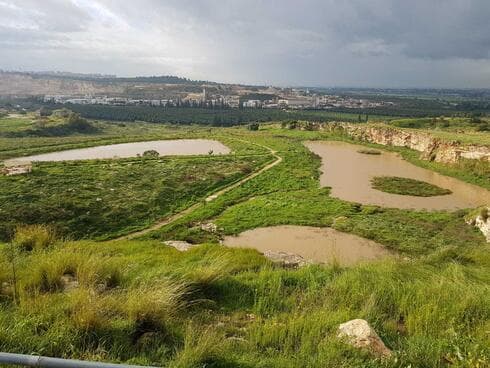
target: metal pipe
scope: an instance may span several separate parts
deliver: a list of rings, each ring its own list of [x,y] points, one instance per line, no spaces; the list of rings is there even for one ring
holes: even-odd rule
[[[158,368],[156,367],[143,366],[120,364],[104,363],[76,360],[69,359],[53,358],[41,356],[8,353],[0,352],[0,365],[4,365],[8,364],[13,365],[18,365],[30,367],[60,368]]]

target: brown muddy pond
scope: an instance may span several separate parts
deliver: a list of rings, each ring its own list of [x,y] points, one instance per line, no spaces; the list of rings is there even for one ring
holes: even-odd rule
[[[262,252],[271,251],[292,253],[300,255],[306,260],[318,263],[329,263],[335,260],[342,266],[352,265],[364,261],[372,261],[384,258],[393,254],[381,245],[373,241],[350,234],[345,233],[329,228],[286,225],[252,229],[235,236],[224,237],[223,245],[231,247],[247,247],[256,249]]]
[[[98,146],[86,148],[61,151],[48,153],[11,159],[5,161],[6,164],[18,162],[35,161],[65,161],[76,160],[99,159],[126,158],[138,156],[149,150],[156,150],[161,156],[174,155],[202,155],[207,154],[211,151],[215,154],[226,154],[230,153],[230,149],[218,141],[203,139],[180,139],[176,140],[165,140],[136,142]]]
[[[444,210],[454,210],[464,208],[473,208],[490,203],[490,192],[483,188],[463,182],[457,179],[439,174],[430,170],[418,167],[404,160],[397,153],[384,151],[379,155],[370,155],[357,152],[365,147],[349,143],[332,141],[310,141],[305,143],[310,150],[321,157],[322,161],[320,182],[321,186],[331,187],[331,196],[348,201],[394,208],[411,209]],[[377,176],[394,176],[410,178],[426,182],[452,191],[452,194],[429,197],[420,197],[386,193],[372,188],[371,179]]]

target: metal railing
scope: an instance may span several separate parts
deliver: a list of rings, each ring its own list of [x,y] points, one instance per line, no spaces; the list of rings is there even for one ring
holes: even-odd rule
[[[0,352],[0,365],[17,365],[29,367],[61,368],[158,368],[156,367],[142,366],[121,364],[105,363],[86,361],[68,359],[54,358],[39,356],[19,354],[16,354]]]

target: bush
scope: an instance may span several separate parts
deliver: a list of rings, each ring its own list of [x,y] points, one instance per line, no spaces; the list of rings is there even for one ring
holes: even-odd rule
[[[67,123],[67,127],[71,130],[79,132],[90,132],[94,131],[95,128],[85,119],[80,116],[80,114],[75,113],[71,113],[68,118]]]
[[[158,158],[160,153],[155,150],[148,150],[144,152],[142,156],[144,157],[151,158]]]
[[[248,130],[253,131],[258,131],[260,126],[259,123],[255,122],[254,123],[250,123],[248,126]]]
[[[46,117],[51,115],[52,113],[53,112],[49,109],[45,107],[42,107],[39,111],[39,115],[42,117]]]
[[[487,221],[487,220],[489,217],[489,211],[487,207],[485,207],[480,210],[480,217],[484,220],[482,221]]]
[[[13,241],[18,248],[23,251],[41,250],[48,247],[54,243],[56,239],[54,231],[49,227],[45,225],[24,225],[16,228],[15,235]]]

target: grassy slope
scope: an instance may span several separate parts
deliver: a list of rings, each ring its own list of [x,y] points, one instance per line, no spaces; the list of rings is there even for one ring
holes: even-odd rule
[[[415,261],[392,260],[342,269],[336,266],[310,266],[297,271],[285,270],[272,266],[253,250],[228,249],[218,246],[201,246],[183,254],[154,241],[131,242],[57,244],[50,251],[17,257],[20,303],[17,307],[3,295],[0,312],[0,350],[174,367],[351,367],[355,366],[372,367],[443,367],[453,363],[451,367],[485,367],[489,362],[488,330],[490,317],[489,247],[457,249],[450,247]],[[339,342],[335,337],[338,324],[353,318],[365,318],[374,326],[388,346],[395,351],[396,359],[382,363]],[[80,283],[80,287],[67,293],[62,291],[60,276],[67,272],[74,274]],[[0,281],[7,279],[8,264],[2,263]]]
[[[40,163],[35,165],[31,174],[24,176],[0,177],[0,236],[5,239],[8,233],[19,223],[53,223],[61,234],[76,238],[99,237],[112,237],[137,229],[146,227],[158,219],[182,209],[203,198],[218,188],[235,181],[269,161],[271,157],[267,156],[205,157],[170,159],[127,159],[114,161],[107,160],[65,163]]]
[[[321,133],[267,129],[252,133],[240,128],[223,131],[226,136],[246,139],[273,147],[285,159],[279,165],[150,236],[158,240],[100,243],[82,242],[59,245],[45,254],[19,255],[21,302],[18,308],[5,296],[0,308],[0,350],[125,362],[183,367],[351,367],[355,366],[372,367],[483,367],[489,365],[490,290],[490,249],[478,232],[464,223],[464,212],[422,212],[379,208],[348,203],[329,197],[328,190],[318,188],[319,159],[302,146],[302,140],[323,138]],[[239,250],[207,245],[182,254],[161,244],[162,239],[185,239],[196,242],[216,241],[216,234],[204,233],[196,224],[205,220],[215,220],[228,235],[258,226],[285,223],[328,226],[374,239],[411,257],[342,269],[337,266],[311,266],[295,271],[275,268],[252,250]],[[352,318],[366,318],[395,353],[396,359],[382,363],[339,342],[335,337],[338,324]],[[59,277],[67,271],[76,274],[82,287],[72,293],[60,292]],[[4,263],[0,269],[0,282],[11,277],[9,264]],[[90,292],[100,284],[110,284],[104,291]]]

